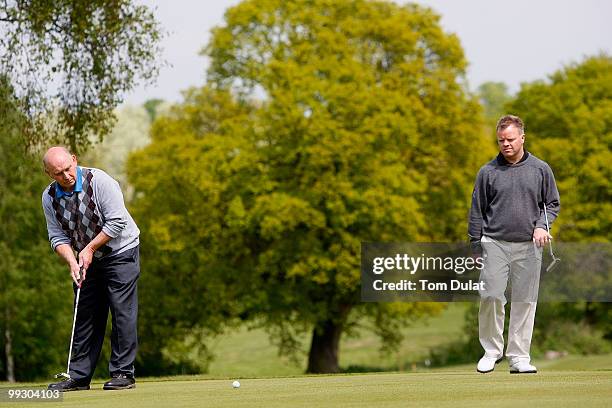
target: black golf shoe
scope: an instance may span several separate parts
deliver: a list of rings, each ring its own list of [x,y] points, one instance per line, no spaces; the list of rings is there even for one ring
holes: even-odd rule
[[[118,374],[113,374],[111,380],[104,383],[103,390],[119,390],[135,388],[135,380],[132,376],[120,373],[116,373]]]
[[[85,383],[74,379],[69,379],[56,383],[48,384],[48,390],[57,390],[61,392],[88,390],[90,389],[89,383]]]

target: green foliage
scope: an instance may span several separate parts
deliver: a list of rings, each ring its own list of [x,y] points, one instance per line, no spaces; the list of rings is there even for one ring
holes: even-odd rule
[[[472,177],[488,151],[480,148],[482,137],[478,103],[462,89],[465,61],[457,37],[443,33],[435,13],[415,5],[400,6],[382,1],[245,1],[226,12],[226,25],[215,29],[206,53],[210,56],[209,86],[188,93],[184,102],[154,124],[151,144],[131,157],[127,170],[136,189],[134,213],[143,232],[143,257],[149,277],[143,277],[143,287],[151,287],[150,306],[161,304],[160,319],[151,330],[168,334],[167,326],[206,327],[214,334],[238,317],[268,328],[283,353],[298,349],[297,335],[330,321],[348,331],[360,315],[370,319],[388,346],[396,345],[400,338],[398,327],[421,315],[439,312],[440,304],[360,304],[360,242],[367,241],[463,240]]]
[[[210,338],[228,324],[243,310],[238,305],[241,298],[231,280],[239,282],[233,269],[222,265],[223,261],[216,258],[226,244],[228,250],[239,247],[241,241],[233,243],[221,223],[225,216],[227,204],[220,195],[223,188],[242,188],[241,181],[248,182],[250,178],[243,155],[233,154],[240,140],[223,137],[217,133],[240,134],[236,131],[245,127],[250,110],[246,105],[236,105],[228,95],[203,89],[187,91],[185,103],[158,118],[151,130],[151,145],[131,156],[128,162],[128,175],[136,190],[135,202],[131,211],[141,230],[142,274],[140,281],[140,327],[139,370],[140,374],[179,373],[199,371],[208,357],[204,342],[197,344],[185,339],[197,334],[198,339]],[[185,350],[195,344],[199,350],[192,350],[200,359],[195,362]],[[231,181],[226,177],[239,170],[242,178]]]
[[[72,0],[50,1],[38,0],[20,1],[5,1],[0,11],[0,71],[8,76],[19,100],[19,109],[28,119],[22,123],[27,142],[32,145],[49,141],[68,144],[74,152],[86,149],[91,133],[103,137],[111,130],[113,123],[113,109],[121,102],[123,93],[133,88],[140,78],[150,82],[156,75],[158,67],[157,57],[161,33],[151,11],[145,6],[133,4],[130,0]]]
[[[41,204],[41,193],[49,182],[43,172],[40,160],[25,152],[19,130],[24,117],[19,113],[8,82],[2,79],[0,85],[0,155],[3,159],[0,163],[0,235],[0,320],[0,345],[2,352],[0,375],[4,379],[9,375],[8,362],[11,358],[14,362],[14,375],[16,380],[30,380],[42,377],[61,370],[66,362],[71,320],[72,290],[68,273],[55,257],[49,246]],[[7,353],[7,333],[11,339],[11,354]]]
[[[295,165],[311,164],[313,170],[338,168],[340,174],[348,167],[365,170],[361,175],[367,178],[371,168],[384,167],[383,180],[370,179],[366,182],[381,186],[362,199],[390,200],[388,204],[403,208],[396,215],[421,207],[425,216],[411,218],[411,238],[456,240],[465,237],[462,221],[465,217],[466,178],[483,153],[480,148],[482,132],[477,118],[478,104],[466,97],[461,84],[466,64],[458,39],[443,32],[438,24],[439,17],[430,10],[414,5],[398,6],[392,3],[373,1],[270,1],[264,6],[256,2],[246,1],[226,13],[227,25],[216,29],[206,52],[211,57],[210,80],[219,87],[232,87],[239,95],[265,93],[270,128],[263,130],[280,144],[276,149],[283,158],[284,166],[293,172]],[[285,156],[283,149],[294,144],[300,139],[305,146],[298,157]],[[387,239],[404,239],[407,231],[393,231],[382,225],[378,232],[387,231]],[[412,196],[418,203],[394,202],[396,184],[404,197]],[[340,157],[350,158],[350,162],[339,162]],[[455,221],[447,223],[443,213]],[[400,172],[403,179],[393,177]],[[334,149],[344,151],[339,156]]]
[[[131,201],[133,194],[133,189],[128,183],[125,163],[130,152],[146,146],[149,142],[150,119],[147,111],[144,107],[132,106],[126,106],[116,110],[115,114],[117,121],[111,132],[99,144],[93,137],[91,149],[79,158],[81,165],[103,169],[119,182],[122,188],[126,202]]]
[[[529,150],[549,163],[553,169],[560,193],[562,210],[553,230],[553,235],[560,240],[568,242],[610,242],[612,231],[610,214],[612,210],[612,173],[610,165],[612,158],[612,59],[607,53],[585,58],[582,62],[569,65],[549,76],[548,80],[524,84],[514,100],[508,106],[510,111],[522,117],[526,125],[526,137]],[[612,339],[612,308],[610,303],[549,303],[538,307],[535,341],[539,338],[544,342],[538,347],[551,347],[556,344],[567,349],[582,352],[603,352],[602,341],[609,350]],[[581,290],[581,279],[576,278],[576,290]],[[594,282],[587,282],[592,288]]]
[[[612,229],[610,213],[612,213],[612,171],[610,165],[612,159],[612,58],[604,54],[587,58],[580,63],[570,65],[550,75],[548,80],[524,84],[513,102],[508,105],[510,111],[522,117],[526,125],[526,141],[529,150],[550,164],[553,169],[560,193],[562,209],[561,216],[555,223],[554,235],[561,240],[569,242],[609,242],[612,238]]]
[[[534,347],[541,352],[553,350],[578,354],[604,354],[612,351],[612,333],[610,325],[612,314],[612,308],[609,303],[592,303],[578,302],[576,303],[546,303],[538,306],[537,324],[534,331]]]
[[[158,107],[164,103],[165,102],[161,99],[148,99],[143,105],[147,112],[149,116],[150,120],[150,122],[152,122],[156,119]]]
[[[484,115],[488,126],[495,130],[495,126],[498,119],[505,114],[505,106],[512,98],[508,91],[507,85],[502,82],[485,82],[478,87],[477,93],[484,110]]]
[[[13,375],[19,380],[39,378],[60,370],[65,364],[72,312],[72,284],[64,267],[49,248],[40,196],[48,181],[42,170],[39,155],[41,146],[52,143],[67,143],[74,152],[86,149],[94,133],[101,138],[109,132],[114,122],[113,110],[121,100],[122,93],[132,88],[138,79],[151,80],[156,76],[158,44],[161,31],[147,7],[134,5],[128,0],[100,1],[67,0],[50,2],[38,1],[5,1],[0,10],[0,115],[0,151],[2,159],[0,166],[0,235],[4,238],[0,242],[0,343],[3,353],[0,375],[9,378]]]
[[[610,353],[612,349],[612,335],[611,331],[612,313],[612,308],[609,303],[599,303],[577,302],[573,303],[541,302],[538,307],[532,340],[531,355],[538,358],[544,356],[547,351],[575,354],[603,354]],[[478,304],[470,304],[466,310],[463,331],[463,336],[445,345],[432,349],[430,353],[433,366],[442,366],[462,364],[472,364],[480,358],[483,352],[479,342],[478,325]],[[505,317],[504,332],[507,338],[510,310],[510,302],[505,307]]]
[[[479,307],[477,303],[472,303],[467,306],[464,316],[463,329],[463,335],[456,338],[444,345],[430,349],[430,359],[433,367],[465,364],[472,364],[477,361],[483,354],[479,341],[478,330],[478,313]],[[504,332],[507,333],[507,329],[509,316],[507,312]]]

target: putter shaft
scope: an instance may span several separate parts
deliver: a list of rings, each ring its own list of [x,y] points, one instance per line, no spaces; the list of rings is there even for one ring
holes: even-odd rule
[[[70,378],[69,372],[71,356],[72,352],[74,338],[74,334],[77,316],[78,306],[80,295],[81,288],[82,287],[78,286],[76,297],[74,314],[73,321],[71,337],[67,366],[67,369],[65,374],[67,374],[67,378]]]
[[[78,281],[79,283],[77,289],[75,303],[72,328],[71,335],[68,358],[67,363],[67,368],[65,373],[59,373],[55,375],[55,378],[61,378],[70,379],[70,364],[73,346],[75,329],[79,302],[80,296],[81,286],[82,282],[81,281],[83,269],[82,266],[79,271]]]

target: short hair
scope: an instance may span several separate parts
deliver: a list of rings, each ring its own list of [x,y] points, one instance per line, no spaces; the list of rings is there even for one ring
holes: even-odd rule
[[[498,120],[496,128],[497,133],[505,129],[511,125],[513,125],[519,130],[521,134],[524,134],[524,124],[521,118],[517,116],[513,115],[504,115]]]

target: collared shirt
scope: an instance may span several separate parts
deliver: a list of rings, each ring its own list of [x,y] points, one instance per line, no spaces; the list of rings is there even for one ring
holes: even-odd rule
[[[498,163],[503,166],[504,165],[509,166],[524,162],[529,157],[529,153],[525,150],[521,159],[517,162],[513,164],[509,163],[506,159],[502,154],[501,151],[498,155],[496,159]]]
[[[81,166],[77,166],[76,171],[76,180],[75,185],[72,191],[71,192],[67,192],[63,191],[59,183],[56,183],[56,198],[58,199],[64,196],[72,197],[70,196],[72,196],[74,192],[81,192],[82,190],[82,171],[80,167]]]
[[[57,198],[58,183],[53,182],[47,186],[42,195],[42,203],[44,210],[51,247],[55,250],[59,245],[66,244],[71,245],[74,250],[81,250],[83,246],[89,243],[99,232],[99,228],[112,239],[104,245],[110,248],[111,252],[117,254],[139,245],[139,230],[125,206],[120,186],[114,179],[100,169],[83,167],[78,169],[79,175],[74,190],[82,190],[77,201],[74,193],[71,198],[64,192],[61,198]],[[79,246],[74,238],[81,240]],[[81,234],[75,233],[77,227]],[[105,253],[99,249],[94,256],[99,252]]]

